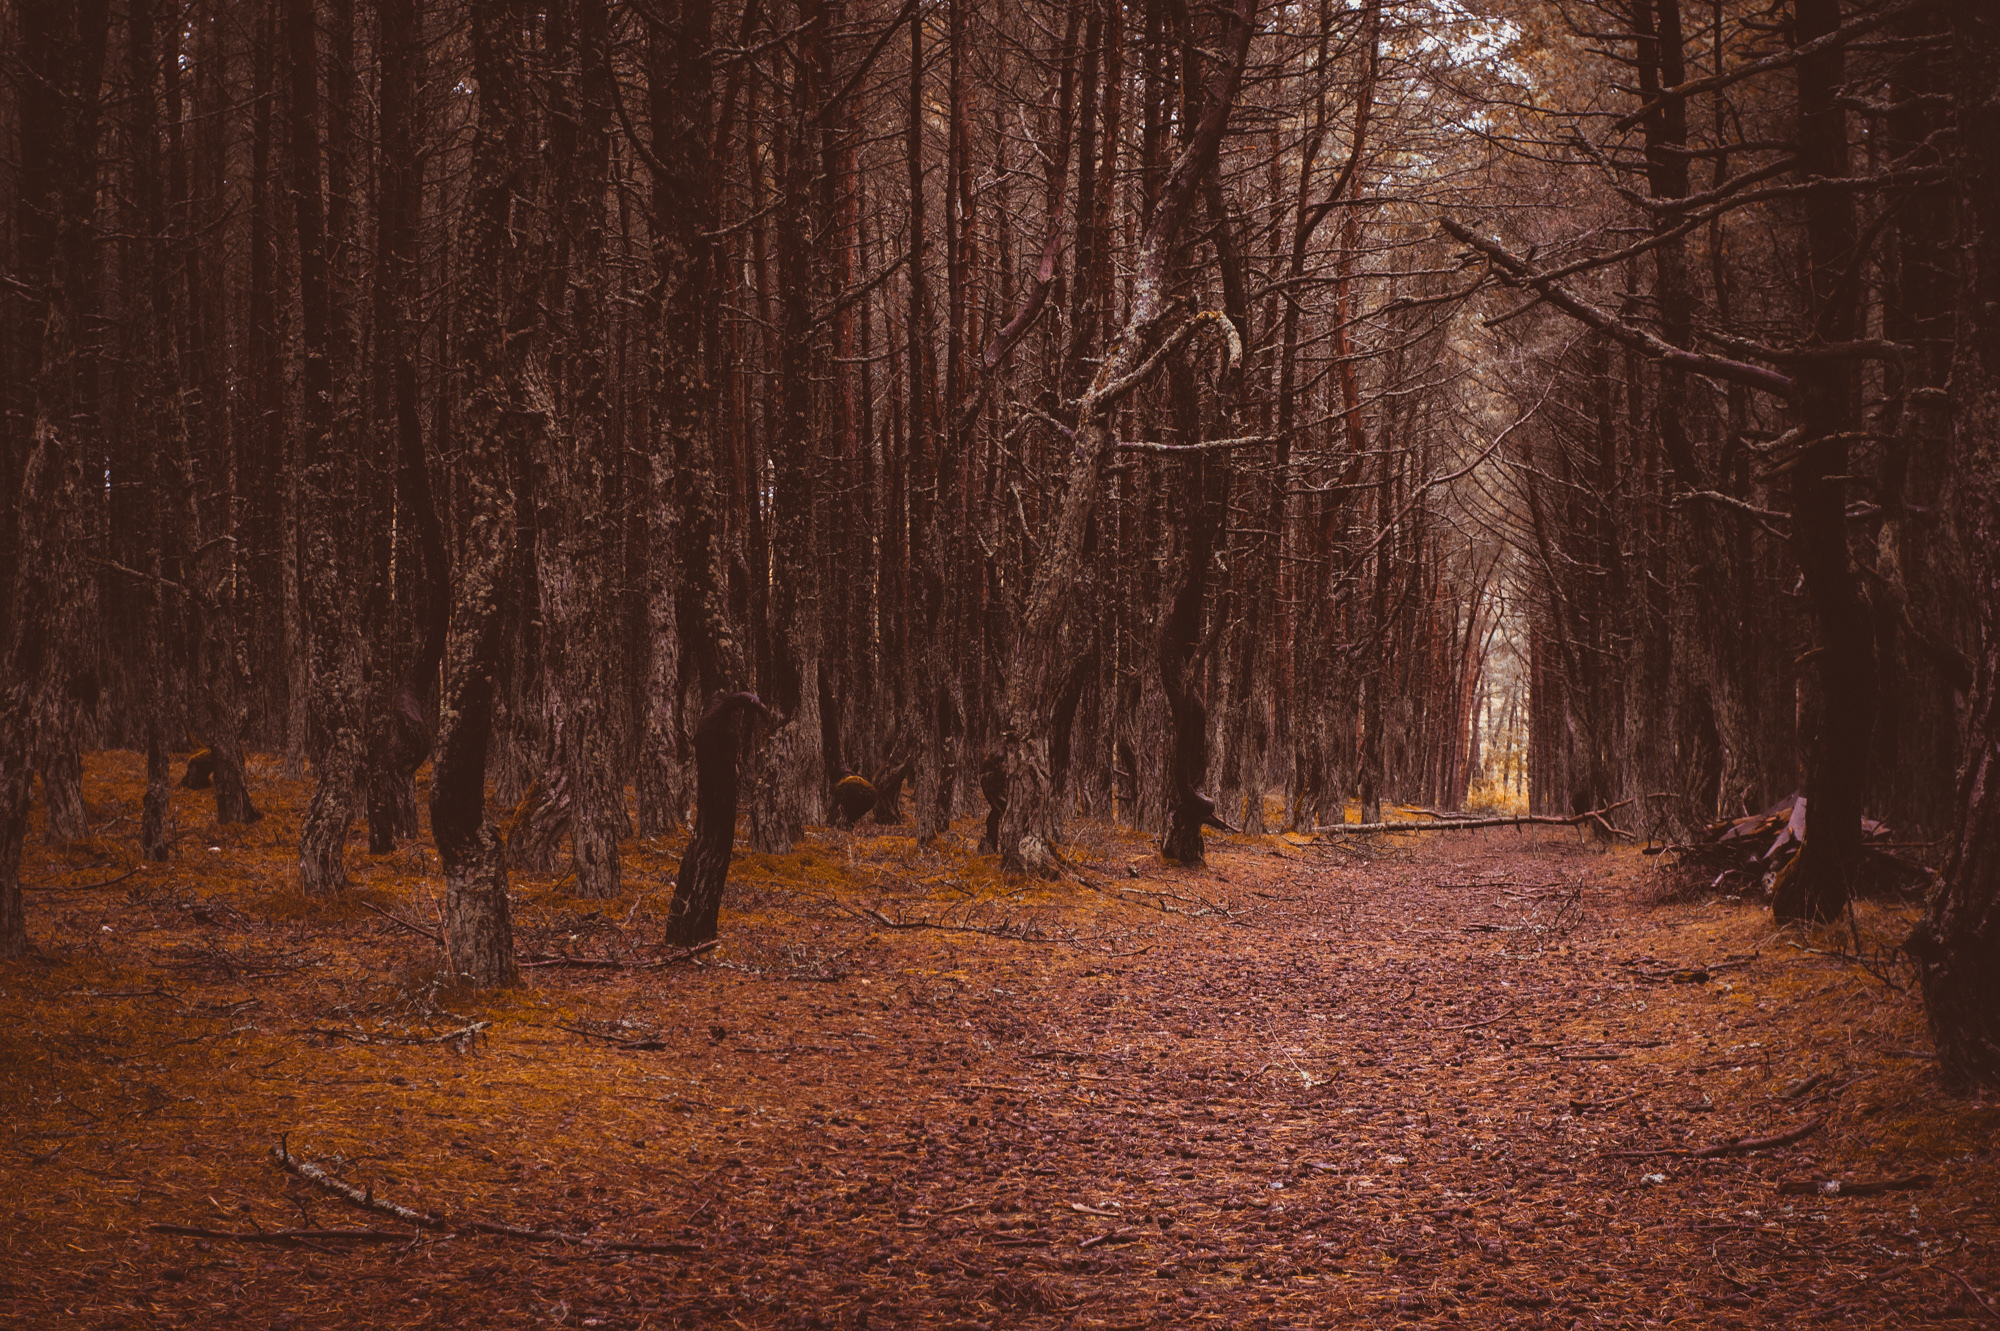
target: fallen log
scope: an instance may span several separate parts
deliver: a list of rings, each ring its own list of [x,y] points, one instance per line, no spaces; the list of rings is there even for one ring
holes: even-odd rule
[[[1352,835],[1383,833],[1426,832],[1526,826],[1531,825],[1575,826],[1594,821],[1609,834],[1633,839],[1631,834],[1610,825],[1604,816],[1633,802],[1628,799],[1609,806],[1566,817],[1530,814],[1440,821],[1389,821],[1351,824],[1345,823],[1317,826],[1309,830],[1316,834]]]

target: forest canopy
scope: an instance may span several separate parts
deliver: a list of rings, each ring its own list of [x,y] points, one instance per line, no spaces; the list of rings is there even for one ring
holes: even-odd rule
[[[170,782],[211,790],[220,823],[261,816],[244,755],[269,751],[315,787],[298,839],[297,886],[314,899],[342,893],[357,819],[377,855],[429,832],[443,866],[451,968],[474,986],[516,978],[506,874],[570,864],[578,897],[621,893],[621,844],[690,827],[668,932],[683,947],[713,938],[741,802],[752,847],[783,854],[810,824],[867,817],[930,841],[976,811],[1006,872],[1057,878],[1073,823],[1116,819],[1199,864],[1206,830],[1310,833],[1402,803],[1445,814],[1492,803],[1677,848],[1790,798],[1802,843],[1770,886],[1778,920],[1833,921],[1866,889],[1870,828],[1889,827],[1937,870],[1910,940],[1948,1081],[2000,1083],[2000,169],[2000,13],[1928,0],[1355,0],[1193,5],[1183,0],[554,0],[0,0],[0,596],[0,957],[27,951],[19,866],[36,793],[52,841],[86,836],[81,754],[116,747],[146,753],[145,853],[167,859]]]

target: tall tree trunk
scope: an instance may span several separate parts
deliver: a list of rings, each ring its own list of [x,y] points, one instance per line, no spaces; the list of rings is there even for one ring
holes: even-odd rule
[[[1992,92],[2000,83],[2000,15],[1978,5],[1953,9],[1952,99],[1958,116],[1954,155],[1968,268],[1961,290],[1959,340],[1952,373],[1952,446],[1961,534],[1974,560],[1980,641],[1968,750],[1960,775],[1956,825],[1949,842],[1944,870],[1908,946],[1916,959],[1942,1078],[1952,1088],[2000,1088],[2000,168],[1992,148],[2000,137],[2000,106]]]
[[[1011,656],[1001,715],[1009,802],[1001,832],[1002,865],[1007,871],[1053,876],[1061,816],[1051,801],[1050,745],[1052,722],[1062,673],[1058,650],[1062,627],[1079,581],[1086,537],[1096,511],[1105,454],[1111,450],[1109,410],[1156,369],[1160,353],[1146,354],[1172,314],[1165,284],[1183,223],[1213,162],[1240,83],[1253,24],[1254,0],[1239,0],[1226,52],[1209,87],[1200,122],[1177,159],[1162,196],[1146,226],[1140,248],[1139,269],[1125,326],[1079,404],[1066,489],[1030,583]],[[1219,316],[1202,316],[1178,329],[1160,349],[1183,343],[1199,321],[1222,321]]]
[[[95,191],[100,73],[106,44],[107,5],[100,3],[27,7],[20,12],[20,64],[41,91],[20,101],[19,142],[9,146],[19,164],[21,282],[37,323],[30,333],[30,432],[14,506],[13,578],[0,677],[0,960],[22,956],[29,950],[18,876],[36,753],[96,685],[83,651],[92,583],[86,571],[85,522],[89,491],[85,467],[93,443],[78,432],[89,416],[78,327],[91,312],[83,303]]]
[[[1170,716],[1168,828],[1161,849],[1165,857],[1188,866],[1205,865],[1204,825],[1229,830],[1215,815],[1215,802],[1206,795],[1209,741],[1207,711],[1201,697],[1202,641],[1208,571],[1227,508],[1227,493],[1215,473],[1227,464],[1210,460],[1211,454],[1194,453],[1175,464],[1173,510],[1182,517],[1167,609],[1158,634],[1158,669]],[[1182,363],[1169,366],[1183,441],[1199,433],[1200,421],[1191,368]]]
[[[436,689],[450,607],[444,539],[430,485],[421,423],[416,358],[416,307],[421,287],[419,226],[422,198],[418,95],[423,73],[422,0],[379,0],[375,48],[381,63],[376,260],[373,299],[374,337],[372,379],[374,427],[392,442],[376,449],[377,457],[393,456],[397,542],[392,600],[401,630],[393,657],[378,669],[371,707],[366,777],[370,851],[380,855],[418,834],[414,774],[430,752],[432,736],[424,713]]]
[[[610,612],[606,555],[612,543],[610,424],[604,325],[607,316],[604,229],[613,87],[609,50],[609,17],[603,0],[568,0],[549,9],[550,109],[549,149],[557,242],[544,305],[554,313],[550,362],[559,402],[556,422],[539,435],[538,487],[547,500],[536,538],[550,732],[543,790],[565,790],[577,895],[599,899],[618,895],[621,876],[619,841],[628,830],[610,717],[614,617]]]
[[[528,18],[525,0],[498,0],[472,10],[470,39],[479,101],[462,238],[460,364],[465,388],[458,525],[463,538],[452,573],[453,596],[430,806],[432,827],[446,883],[446,942],[452,974],[477,988],[508,985],[517,981],[502,845],[485,807],[485,779],[493,715],[495,675],[505,649],[502,634],[519,533],[515,486],[534,433],[546,423],[524,392],[532,339],[514,332],[522,301],[532,299],[522,254],[529,241],[513,217],[516,192],[525,188],[530,146],[522,35]]]
[[[330,895],[349,886],[342,858],[362,760],[362,701],[360,625],[349,561],[351,506],[355,490],[350,419],[337,410],[336,362],[345,362],[345,312],[336,301],[321,181],[318,83],[312,0],[287,0],[285,19],[289,64],[293,193],[299,252],[303,403],[299,454],[307,461],[300,474],[299,567],[301,612],[309,637],[312,671],[313,766],[316,784],[299,840],[300,887],[310,896]]]
[[[1854,377],[1851,366],[1836,360],[1807,360],[1795,376],[1802,449],[1792,482],[1794,541],[1816,627],[1817,708],[1807,750],[1805,844],[1774,893],[1773,911],[1780,920],[1833,920],[1848,903],[1860,855],[1862,798],[1876,695],[1873,633],[1861,600],[1847,540],[1846,493]],[[1849,336],[1857,299],[1856,232],[1848,194],[1822,190],[1805,199],[1807,317],[1810,339],[1839,342]],[[1835,47],[1806,56],[1798,64],[1799,172],[1804,179],[1841,177],[1849,171],[1841,50]],[[1799,0],[1796,40],[1801,45],[1838,28],[1840,0]]]

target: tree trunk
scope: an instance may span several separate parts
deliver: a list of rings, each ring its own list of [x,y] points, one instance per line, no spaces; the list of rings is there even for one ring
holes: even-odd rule
[[[1062,673],[1058,652],[1062,628],[1078,581],[1086,536],[1095,512],[1105,455],[1112,448],[1108,414],[1115,403],[1152,372],[1159,362],[1145,353],[1170,316],[1166,280],[1182,224],[1214,159],[1240,83],[1251,32],[1254,0],[1239,0],[1228,50],[1210,86],[1200,121],[1176,162],[1164,193],[1147,224],[1140,248],[1140,264],[1126,323],[1079,405],[1066,489],[1031,580],[1011,656],[1001,714],[1009,803],[1001,833],[1003,869],[1052,877],[1058,867],[1053,848],[1060,836],[1060,812],[1051,802],[1050,742],[1054,707]],[[1170,339],[1180,343],[1194,330],[1189,323]]]
[[[504,0],[472,10],[471,41],[478,105],[463,233],[461,371],[465,385],[458,527],[463,540],[452,573],[453,596],[430,806],[432,829],[446,882],[445,940],[453,976],[478,988],[517,982],[502,846],[484,805],[486,770],[493,715],[495,676],[505,648],[502,632],[517,544],[516,482],[541,417],[523,397],[531,338],[511,335],[525,299],[523,251],[530,241],[515,224],[514,201],[530,145],[521,35],[528,18],[523,0]]]
[[[1171,598],[1159,632],[1158,667],[1170,717],[1168,828],[1161,848],[1164,857],[1192,867],[1205,865],[1204,825],[1229,830],[1215,815],[1215,802],[1205,794],[1209,741],[1207,711],[1200,695],[1204,609],[1208,570],[1227,504],[1226,490],[1217,483],[1208,455],[1196,452],[1177,464],[1174,507],[1185,530],[1173,578]],[[1192,382],[1176,384],[1175,396],[1186,400],[1178,415],[1184,430],[1199,428]],[[1172,366],[1169,372],[1184,380],[1192,377],[1186,366]]]
[[[536,562],[541,601],[549,733],[545,791],[566,793],[555,815],[571,834],[577,896],[604,898],[618,895],[622,869],[619,841],[627,829],[622,784],[617,778],[611,721],[613,618],[608,602],[607,551],[611,546],[610,468],[603,212],[608,179],[612,87],[608,15],[603,0],[571,0],[549,8],[549,153],[552,166],[552,210],[558,231],[544,307],[554,312],[549,370],[556,385],[557,411],[550,428],[539,434],[538,479],[548,502],[536,532]],[[544,819],[535,825],[546,834],[561,834]]]
[[[320,172],[319,100],[312,0],[287,0],[285,19],[289,57],[293,193],[298,239],[304,401],[300,440],[299,576],[301,615],[308,634],[312,672],[313,765],[316,785],[299,838],[300,887],[310,896],[330,895],[349,886],[342,858],[362,761],[361,706],[361,654],[346,531],[356,515],[347,510],[354,483],[348,424],[336,411],[338,345],[346,340],[334,291]]]
[[[740,692],[714,696],[694,737],[697,771],[696,827],[676,873],[674,896],[670,904],[665,940],[671,946],[687,948],[714,939],[734,840],[739,786],[739,754],[743,745],[739,718],[746,713],[769,720],[770,714],[754,693]]]
[[[424,52],[420,0],[382,0],[377,6],[376,48],[381,61],[378,233],[373,301],[374,335],[372,382],[375,428],[394,441],[396,536],[393,601],[402,632],[398,651],[379,663],[370,717],[366,780],[370,851],[379,855],[418,835],[414,773],[429,755],[432,739],[424,710],[436,687],[450,605],[444,539],[429,481],[418,396],[415,313],[421,290],[419,223],[423,190],[417,121]]]
[[[1854,371],[1849,363],[1804,361],[1795,378],[1802,448],[1793,481],[1793,536],[1817,632],[1818,707],[1806,754],[1807,833],[1804,846],[1772,899],[1778,920],[1833,920],[1847,905],[1860,855],[1862,798],[1876,696],[1874,645],[1847,542],[1846,483]],[[1805,200],[1807,319],[1817,338],[1845,340],[1852,326],[1859,266],[1852,261],[1856,238],[1851,202],[1845,193],[1820,192]],[[1841,177],[1848,171],[1841,49],[1837,47],[1805,57],[1798,63],[1799,174],[1805,179]],[[1840,25],[1840,0],[1799,0],[1796,40],[1803,45]]]
[[[20,957],[28,950],[19,879],[35,755],[61,729],[64,717],[95,686],[81,657],[92,583],[85,570],[86,462],[93,443],[79,434],[88,418],[79,341],[87,309],[83,269],[90,258],[100,74],[106,42],[107,6],[100,2],[69,6],[30,6],[20,12],[19,62],[41,93],[20,100],[19,143],[10,146],[19,164],[21,281],[37,323],[29,332],[30,433],[16,493],[12,584],[0,679],[0,959]]]
[[[1992,91],[2000,82],[2000,16],[1980,6],[1961,6],[1951,12],[1954,47],[1952,95],[1958,116],[1954,153],[1968,272],[1961,288],[1959,341],[1952,374],[1952,447],[1961,535],[1974,560],[1980,643],[1968,752],[1960,774],[1957,817],[1942,874],[1908,946],[1916,960],[1943,1081],[1954,1089],[2000,1088],[2000,169],[1992,149],[2000,133],[2000,110]]]

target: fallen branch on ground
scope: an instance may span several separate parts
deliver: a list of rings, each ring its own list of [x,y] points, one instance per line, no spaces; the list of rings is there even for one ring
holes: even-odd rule
[[[851,912],[869,921],[894,930],[929,930],[952,933],[978,934],[1019,942],[1051,944],[1070,940],[1031,934],[1022,929],[1000,926],[992,927],[953,923],[922,918],[912,919],[892,919],[871,907]]]
[[[1715,1158],[1793,1144],[1819,1130],[1827,1119],[1822,1115],[1797,1128],[1778,1134],[1757,1138],[1734,1138],[1712,1146],[1698,1149],[1658,1148],[1603,1153],[1605,1158],[1634,1159],[1664,1156],[1698,1159]]]
[[[669,1045],[666,1041],[656,1038],[628,1039],[582,1028],[558,1023],[560,1029],[588,1037],[602,1040],[623,1051],[658,1051],[667,1049]]]
[[[161,1223],[147,1225],[150,1232],[228,1241],[255,1243],[268,1243],[289,1246],[305,1243],[344,1241],[369,1243],[408,1242],[416,1238],[415,1234],[369,1229],[294,1229],[262,1231],[234,1231]]]
[[[1916,1190],[1929,1187],[1934,1181],[1931,1175],[1919,1174],[1900,1178],[1864,1182],[1796,1180],[1781,1181],[1777,1189],[1780,1195],[1856,1196],[1871,1196],[1895,1191]]]
[[[96,890],[123,882],[140,873],[145,866],[141,864],[114,878],[98,882],[78,885],[62,885],[43,883],[21,883],[23,890],[58,892],[79,892]]]
[[[624,961],[607,958],[574,957],[566,954],[540,954],[521,960],[516,964],[522,969],[555,967],[630,970],[642,970],[657,969],[690,959],[720,945],[721,939],[712,939],[695,946],[663,957],[642,961]]]
[[[600,1239],[584,1234],[523,1227],[476,1219],[461,1219],[420,1213],[375,1196],[372,1189],[359,1189],[288,1153],[288,1138],[281,1136],[280,1144],[271,1149],[272,1159],[289,1173],[365,1210],[397,1218],[416,1227],[444,1231],[481,1233],[536,1242],[567,1242],[606,1251],[664,1254],[687,1254],[702,1251],[700,1245],[681,1243],[647,1243]],[[382,1231],[278,1231],[276,1233],[325,1234],[337,1237],[356,1234],[374,1234]],[[198,1235],[205,1233],[192,1228],[156,1225],[149,1227],[157,1231]],[[390,1236],[407,1240],[415,1237],[414,1233]],[[264,1241],[231,1234],[223,1237],[244,1237],[248,1241]]]
[[[492,1023],[485,1021],[479,1021],[440,1034],[427,1036],[372,1036],[364,1032],[327,1027],[303,1028],[299,1033],[347,1039],[358,1043],[387,1044],[410,1046],[447,1043],[456,1040],[468,1039],[487,1029]]]
[[[1084,1240],[1078,1244],[1079,1250],[1087,1250],[1102,1245],[1136,1241],[1145,1236],[1143,1231],[1135,1230],[1121,1230],[1102,1234]]]
[[[2000,1312],[1995,1309],[1963,1275],[1956,1271],[1945,1268],[1943,1269],[1962,1285],[1985,1312],[1996,1320],[2000,1322]]]
[[[440,933],[423,927],[365,901],[359,901],[362,907],[411,932],[427,938],[441,948],[445,947],[444,939]]]
[[[1397,821],[1316,826],[1310,829],[1315,834],[1350,835],[1384,833],[1427,832],[1538,825],[1575,826],[1594,821],[1609,834],[1634,839],[1633,834],[1614,828],[1604,816],[1634,801],[1628,799],[1612,805],[1567,817],[1544,815],[1521,815],[1433,822]]]

